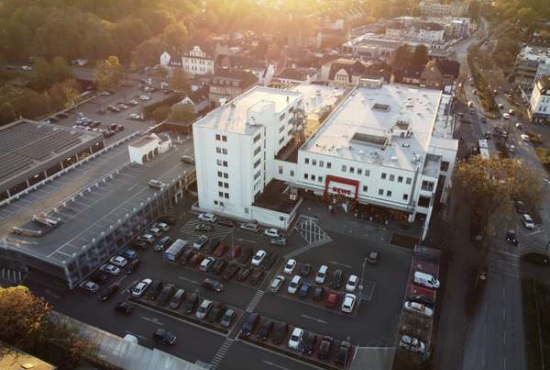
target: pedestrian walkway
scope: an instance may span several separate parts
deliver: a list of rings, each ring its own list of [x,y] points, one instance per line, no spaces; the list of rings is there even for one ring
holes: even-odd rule
[[[203,222],[196,219],[189,221],[183,226],[178,230],[182,234],[182,238],[190,242],[194,242],[197,241],[200,235],[207,235],[210,239],[215,238],[223,239],[231,233],[231,229],[222,226],[214,225],[214,231],[210,232],[195,232],[195,227]]]
[[[210,369],[213,370],[217,369],[217,368],[221,362],[222,362],[234,341],[234,339],[228,338],[227,337],[218,350],[213,359],[210,365]]]
[[[252,313],[260,302],[263,297],[265,293],[266,292],[262,290],[258,290],[251,301],[247,307],[245,311],[249,313]]]
[[[308,244],[315,243],[322,241],[328,242],[332,240],[328,235],[317,223],[312,217],[304,216],[300,216],[300,217],[296,225],[296,229],[300,234],[308,243]]]

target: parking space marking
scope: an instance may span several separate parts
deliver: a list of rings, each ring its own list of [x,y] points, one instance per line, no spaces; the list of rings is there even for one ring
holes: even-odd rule
[[[130,293],[131,289],[131,287],[137,284],[137,283],[141,280],[137,279],[128,284],[124,289],[121,290],[120,294],[123,295],[127,293]]]
[[[198,285],[199,283],[198,281],[191,279],[181,276],[176,277],[180,280],[181,280],[194,284]]]
[[[336,261],[328,261],[329,263],[339,266],[344,267],[350,269],[354,268],[353,267],[353,266],[346,264],[340,263]]]
[[[269,366],[275,367],[282,370],[292,370],[288,368],[274,363],[270,361],[262,360],[262,362]]]
[[[247,307],[245,311],[249,313],[252,313],[260,302],[263,297],[265,293],[266,292],[262,290],[258,290],[251,301]]]
[[[362,285],[362,290],[360,286],[362,298],[362,300],[371,301],[374,291],[376,284],[374,281],[366,280]]]
[[[294,357],[289,354],[285,352],[280,352],[273,350],[273,349],[262,346],[260,346],[252,342],[245,340],[240,340],[241,343],[266,351],[279,357],[284,357],[290,359],[313,369],[319,369],[319,366],[314,365],[306,362],[298,358]]]
[[[301,314],[301,317],[323,324],[328,324],[328,322],[324,320],[310,316],[305,314]]]
[[[285,259],[293,258],[310,250],[316,247],[323,245],[332,241],[333,240],[329,237],[325,238],[327,239],[320,240],[309,244],[285,255],[284,258]]]
[[[161,326],[163,326],[165,325],[156,318],[155,317],[151,318],[145,316],[141,316],[141,317],[143,320],[151,322]]]

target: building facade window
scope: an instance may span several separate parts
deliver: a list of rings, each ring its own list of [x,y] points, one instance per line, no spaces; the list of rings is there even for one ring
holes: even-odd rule
[[[309,158],[306,157],[304,161],[305,164],[309,164],[310,163]]]
[[[406,184],[409,185],[412,183],[412,178],[408,177],[406,179]]]
[[[388,190],[387,192],[386,190],[386,195],[387,197],[391,197],[392,195],[392,191]]]
[[[331,169],[331,165],[332,167],[331,163],[332,162],[327,162],[327,169]]]
[[[306,179],[306,181],[309,177],[310,176],[306,173],[304,173],[304,179]]]
[[[421,189],[427,191],[433,191],[434,187],[434,183],[433,182],[424,180],[425,181],[422,181]]]
[[[346,172],[347,168],[347,166],[346,165],[342,165],[342,172]]]
[[[384,193],[384,190],[383,189],[379,189],[378,193],[381,197]]]
[[[408,194],[403,194],[403,200],[407,201],[408,199]]]
[[[368,177],[370,176],[370,170],[366,169],[365,170],[365,176]]]
[[[367,192],[368,190],[368,186],[367,185],[363,185],[363,192]]]
[[[391,182],[395,181],[395,175],[391,174],[390,173],[389,180],[389,181],[393,181]]]
[[[449,162],[443,161],[441,163],[440,170],[445,172],[448,171],[449,167]]]
[[[397,181],[398,183],[402,183],[403,181],[403,177],[402,176],[398,176]]]
[[[381,175],[381,179],[385,180],[387,178],[387,174],[386,173],[382,173]]]

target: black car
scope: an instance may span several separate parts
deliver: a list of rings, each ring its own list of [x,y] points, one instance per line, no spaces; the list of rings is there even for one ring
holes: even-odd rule
[[[134,243],[134,247],[136,247],[144,251],[148,249],[148,244],[145,242],[141,241],[137,241],[135,242]]]
[[[305,332],[302,338],[301,346],[301,350],[303,354],[309,355],[314,351],[316,342],[317,342],[317,336],[314,334],[309,332]]]
[[[137,258],[133,260],[128,264],[127,273],[130,274],[131,274],[137,270],[141,264],[141,260]]]
[[[264,271],[265,269],[266,271],[271,269],[278,259],[278,257],[276,254],[272,253],[268,254],[262,263]]]
[[[146,295],[147,300],[152,301],[156,300],[163,288],[163,284],[162,282],[158,280],[154,280],[151,285],[148,289],[147,292],[147,297]]]
[[[307,277],[310,274],[311,270],[311,265],[310,263],[306,263],[301,266],[300,273],[303,277]]]
[[[265,276],[265,272],[259,268],[256,269],[255,268],[252,274],[250,280],[251,284],[256,285],[260,284],[263,280]]]
[[[182,308],[182,312],[186,314],[192,314],[198,305],[199,301],[199,295],[196,291],[185,301]]]
[[[420,294],[416,294],[408,296],[407,300],[410,301],[422,304],[426,306],[433,307],[434,303],[434,300],[424,295]]]
[[[236,315],[235,311],[233,309],[227,308],[226,308],[220,321],[220,325],[223,327],[230,327]]]
[[[166,246],[172,242],[172,238],[168,236],[164,236],[155,244],[154,249],[155,252],[163,251],[166,247]]]
[[[330,287],[333,289],[338,289],[341,287],[341,283],[343,278],[343,273],[341,269],[337,269],[333,272],[332,277],[330,283]]]
[[[192,257],[194,256],[195,252],[193,249],[189,248],[187,248],[181,255],[179,259],[179,262],[183,265],[187,264]]]
[[[107,287],[101,291],[98,295],[98,300],[103,301],[107,301],[111,298],[118,292],[120,288],[118,284],[114,284]]]
[[[346,341],[342,341],[338,347],[337,349],[335,363],[344,367],[345,367],[349,359],[351,348],[351,343]]]
[[[217,275],[220,275],[224,270],[228,264],[228,263],[226,260],[222,259],[217,259],[212,268],[212,272]]]
[[[246,267],[242,267],[239,272],[237,278],[238,281],[244,281],[249,277],[253,270],[254,269],[250,266],[244,266]]]
[[[163,288],[159,296],[158,301],[159,304],[164,305],[168,304],[169,301],[171,297],[175,290],[175,286],[172,284],[166,284]]]
[[[239,265],[237,262],[233,261],[231,261],[227,266],[223,274],[222,273],[222,278],[225,280],[229,280],[236,274],[239,269]]]
[[[517,213],[522,214],[523,214],[527,213],[527,209],[525,203],[519,200],[518,199],[515,203],[515,208]]]
[[[92,276],[89,280],[99,285],[103,285],[104,284],[109,280],[109,276],[105,273],[99,271],[92,275]]]
[[[221,283],[215,280],[209,278],[205,278],[201,285],[202,286],[207,289],[218,293],[219,292],[223,291],[224,287]]]
[[[173,225],[175,224],[177,220],[176,216],[170,215],[161,215],[157,220],[158,222],[162,222],[167,224],[169,225]]]
[[[211,322],[209,323],[214,323],[219,321],[224,312],[225,307],[223,303],[214,302],[212,308],[206,317],[206,321]]]
[[[321,341],[319,347],[318,351],[318,355],[317,355],[319,359],[327,359],[331,356],[330,355],[333,345],[333,338],[329,336],[324,336]]]
[[[279,345],[283,343],[288,332],[288,324],[284,322],[275,322],[272,331],[272,342]]]
[[[256,335],[256,336],[259,340],[264,341],[267,339],[273,328],[274,324],[275,323],[271,320],[265,320],[262,324]]]
[[[167,345],[174,345],[176,342],[176,336],[172,333],[162,328],[157,328],[153,335],[153,340],[156,342],[161,343]]]
[[[125,315],[129,315],[133,313],[134,309],[134,305],[126,301],[120,301],[115,307],[115,309],[116,311]]]
[[[260,320],[260,315],[257,313],[251,313],[249,316],[241,329],[240,334],[241,336],[246,337],[250,336],[253,331],[258,324]]]
[[[243,248],[242,252],[238,259],[239,262],[243,264],[248,263],[254,254],[254,250],[250,248],[244,247],[246,248]]]
[[[516,233],[514,230],[507,230],[506,235],[506,240],[516,246],[520,243],[519,242],[517,238]]]
[[[207,254],[212,254],[220,244],[220,239],[210,239],[205,246],[203,251]]]
[[[324,288],[321,286],[317,286],[314,290],[313,299],[316,301],[321,301],[323,300],[324,292]]]
[[[185,299],[185,289],[179,288],[172,297],[169,304],[169,307],[174,310],[178,308]]]

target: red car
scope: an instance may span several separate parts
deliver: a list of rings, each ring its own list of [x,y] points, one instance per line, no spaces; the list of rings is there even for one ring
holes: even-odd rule
[[[197,253],[191,258],[188,264],[188,265],[192,267],[196,267],[201,263],[205,256],[201,253]]]
[[[337,306],[339,301],[339,296],[337,293],[331,292],[327,297],[325,301],[325,306],[331,308],[333,308]]]
[[[225,243],[220,243],[213,253],[213,256],[217,258],[219,258],[223,256],[229,248],[229,245]]]

